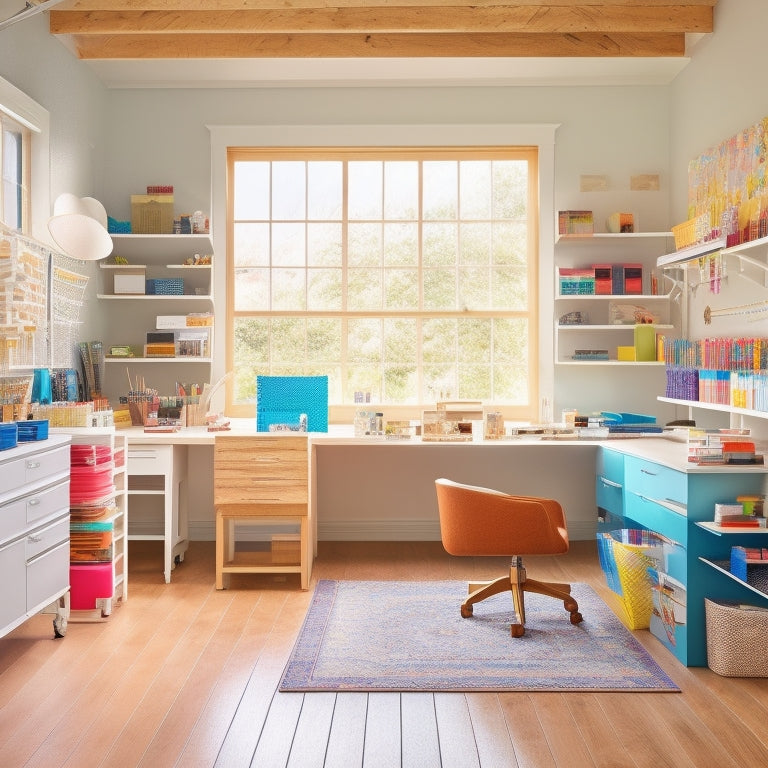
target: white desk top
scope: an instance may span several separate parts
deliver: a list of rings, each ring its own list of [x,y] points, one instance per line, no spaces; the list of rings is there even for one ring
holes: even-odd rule
[[[377,446],[395,449],[418,446],[425,449],[432,447],[450,448],[482,446],[500,449],[524,449],[528,450],[547,449],[577,450],[602,446],[618,451],[624,454],[656,462],[676,470],[691,473],[768,472],[768,467],[763,465],[707,466],[692,464],[687,461],[687,447],[684,442],[655,435],[602,440],[566,439],[544,439],[534,436],[511,439],[452,442],[422,441],[418,438],[407,440],[390,440],[380,437],[367,437],[355,438],[350,434],[351,426],[331,426],[329,433],[310,433],[310,443],[313,447],[334,446]],[[119,433],[127,435],[129,445],[151,444],[199,446],[213,445],[217,436],[238,435],[256,435],[255,424],[253,419],[231,419],[231,430],[222,432],[208,432],[205,427],[188,427],[171,433],[145,433],[141,427],[121,429]]]

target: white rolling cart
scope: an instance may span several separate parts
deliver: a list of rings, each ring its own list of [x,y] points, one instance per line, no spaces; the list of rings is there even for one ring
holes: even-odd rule
[[[128,597],[128,558],[127,533],[128,523],[127,438],[112,427],[94,427],[72,428],[52,428],[50,432],[69,435],[72,445],[86,445],[107,446],[111,449],[114,463],[113,475],[114,491],[114,511],[107,521],[113,524],[111,570],[111,594],[100,595],[95,599],[93,609],[103,617],[109,616],[112,612],[115,602],[121,600],[125,601]]]

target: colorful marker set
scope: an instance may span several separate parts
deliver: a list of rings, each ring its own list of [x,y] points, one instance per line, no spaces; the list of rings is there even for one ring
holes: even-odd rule
[[[768,339],[762,338],[709,338],[693,341],[682,339],[664,339],[664,360],[668,367],[694,368],[727,371],[758,371],[768,369]]]
[[[664,343],[664,357],[666,368],[666,396],[670,398],[728,405],[749,410],[768,411],[768,339],[758,338],[709,338],[696,341],[680,339],[666,339]]]

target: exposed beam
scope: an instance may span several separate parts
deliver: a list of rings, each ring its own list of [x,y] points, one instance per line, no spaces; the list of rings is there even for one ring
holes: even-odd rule
[[[457,6],[437,7],[342,7],[315,9],[211,11],[71,11],[53,10],[50,14],[50,30],[53,34],[108,35],[191,33],[403,33],[461,32],[466,33],[521,33],[532,34],[553,33],[570,34],[597,33],[707,33],[713,30],[712,7],[675,5],[652,7],[609,5],[583,5],[569,7],[516,6],[470,7]]]
[[[715,7],[718,0],[528,0],[518,3],[507,0],[450,0],[450,4],[443,0],[62,0],[58,9],[85,11],[97,10],[128,11],[156,10],[161,11],[233,11],[256,10],[288,10],[338,8],[369,8],[382,7],[399,8],[443,7],[449,4],[455,7],[506,7],[525,6],[541,8],[552,8],[588,6],[596,7],[615,6],[626,8],[637,7],[658,7],[681,6],[689,8]]]
[[[432,34],[418,33],[382,35],[376,34],[233,34],[74,36],[74,42],[78,56],[83,59],[253,58],[454,57],[659,57],[684,56],[685,40],[683,34],[564,34]]]
[[[345,58],[506,57],[516,58],[609,57],[665,58],[686,56],[686,36],[713,33],[715,0],[526,0],[520,4],[506,0],[64,0],[50,15],[50,29],[83,59]]]

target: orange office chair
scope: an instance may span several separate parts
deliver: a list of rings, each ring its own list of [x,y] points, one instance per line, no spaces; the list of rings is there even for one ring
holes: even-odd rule
[[[583,621],[569,584],[543,582],[527,579],[521,556],[531,554],[562,554],[569,550],[569,542],[566,523],[561,505],[556,501],[544,498],[510,495],[486,488],[462,484],[443,478],[435,480],[443,546],[449,554],[461,556],[513,556],[509,574],[491,582],[469,583],[469,596],[461,606],[461,614],[464,619],[473,615],[473,604],[506,590],[511,590],[517,624],[511,624],[510,629],[512,637],[523,637],[525,622],[524,591],[533,592],[561,599],[573,625]]]

